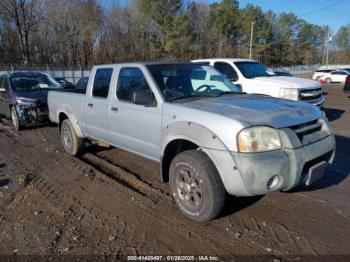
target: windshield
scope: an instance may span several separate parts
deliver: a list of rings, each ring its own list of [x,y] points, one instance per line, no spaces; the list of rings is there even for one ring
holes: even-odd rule
[[[14,90],[15,91],[29,91],[41,89],[57,89],[62,88],[61,85],[52,78],[50,76],[43,74],[37,74],[33,75],[20,75],[11,77],[11,83]]]
[[[235,62],[235,64],[239,69],[242,74],[247,78],[263,77],[270,76],[274,76],[274,74],[269,74],[267,67],[265,65],[255,62]]]
[[[195,98],[197,99],[207,97],[219,96],[226,93],[240,93],[240,90],[230,81],[223,75],[210,66],[198,64],[159,64],[157,65],[149,65],[147,66],[167,101],[173,101],[184,98]]]

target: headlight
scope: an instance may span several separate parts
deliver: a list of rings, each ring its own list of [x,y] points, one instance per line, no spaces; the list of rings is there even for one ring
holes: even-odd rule
[[[260,152],[276,150],[281,149],[281,142],[280,137],[277,130],[273,128],[264,126],[259,126],[257,127],[253,127],[244,129],[239,133],[237,138],[238,148],[239,152]]]
[[[34,107],[36,106],[37,99],[36,101],[36,99],[24,98],[17,98],[16,100],[19,105]]]
[[[279,97],[281,98],[293,100],[299,100],[299,90],[294,88],[281,88],[280,91]]]

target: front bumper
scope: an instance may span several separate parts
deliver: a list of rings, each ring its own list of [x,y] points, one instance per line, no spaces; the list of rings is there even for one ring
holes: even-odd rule
[[[47,107],[48,106],[33,107],[23,106],[18,104],[15,106],[17,114],[21,125],[25,126],[34,125],[47,122],[49,121],[49,111]]]
[[[245,186],[250,195],[259,195],[266,194],[272,191],[286,191],[300,184],[305,184],[309,185],[322,177],[326,166],[333,162],[335,151],[335,140],[333,135],[329,135],[321,140],[308,145],[297,148],[286,148],[279,150],[269,152],[255,153],[234,153],[234,157],[239,168]],[[268,187],[276,175],[277,177],[277,183],[271,188]]]
[[[300,184],[310,185],[322,177],[327,166],[333,162],[335,151],[335,139],[330,130],[326,119],[321,118],[301,125],[288,127],[279,129],[279,132],[282,144],[282,149],[273,151],[257,153],[244,153],[222,150],[217,150],[205,148],[201,149],[212,159],[221,177],[222,181],[227,193],[237,196],[242,196],[263,195],[275,191],[286,191]],[[277,182],[272,180],[274,176],[278,177]]]

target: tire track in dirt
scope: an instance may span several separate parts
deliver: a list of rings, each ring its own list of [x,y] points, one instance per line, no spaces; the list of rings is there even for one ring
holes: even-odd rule
[[[152,229],[156,232],[161,226],[160,239],[164,242],[168,242],[169,247],[174,245],[173,241],[178,242],[175,250],[188,250],[189,246],[182,240],[185,236],[191,234],[185,240],[191,243],[191,252],[195,251],[230,254],[233,251],[221,244],[227,241],[226,237],[218,232],[214,233],[204,227],[177,215],[172,214],[175,208],[171,206],[171,212],[162,212],[163,206],[155,205],[151,195],[159,192],[147,185],[132,178],[139,188],[142,184],[142,190],[147,192],[147,197],[134,195],[134,191],[130,192],[129,188],[120,187],[121,183],[116,183],[97,170],[94,170],[94,177],[90,182],[94,184],[94,188],[99,183],[100,188],[102,181],[103,188],[99,189],[109,193],[115,193],[116,189],[123,192],[123,194],[118,194],[120,198],[124,198],[123,206],[118,207],[124,209],[127,205],[129,213],[130,205],[134,207],[136,201],[138,210],[131,211],[139,214],[142,211],[134,221],[135,224],[142,224],[142,220],[146,217],[149,224],[144,226],[143,231]],[[89,191],[89,186],[81,183],[81,179],[76,179],[84,173],[84,171],[91,169],[88,165],[77,159],[69,159],[65,156],[63,162],[66,163],[63,169],[60,157],[60,155],[53,156],[45,163],[45,167],[39,164],[42,159],[41,153],[35,148],[30,147],[25,149],[22,148],[10,154],[12,159],[16,161],[24,169],[32,173],[38,172],[31,176],[32,184],[47,198],[58,207],[59,210],[70,210],[70,217],[68,218],[86,216],[93,213],[100,224],[105,225],[110,223],[104,218],[112,219],[103,210],[103,202],[97,201],[96,205],[89,206],[89,211],[81,211],[77,212],[76,210],[82,210],[82,203],[76,201],[76,199],[81,199],[85,193],[81,190],[73,190],[77,186],[83,186]],[[236,241],[236,248],[242,252],[247,251],[247,246],[251,249],[255,249],[254,253],[259,252],[257,248],[250,245]],[[181,225],[183,232],[174,232],[173,227],[170,223]],[[10,151],[8,147],[9,142],[1,139],[1,148]],[[178,239],[178,241],[169,239],[170,235]],[[67,170],[73,170],[72,174],[66,174]],[[111,213],[116,209],[109,205]],[[171,201],[165,196],[165,201],[171,203]],[[207,236],[211,234],[213,239],[209,240]],[[57,165],[61,166],[61,170],[57,169]],[[159,201],[163,201],[163,197],[161,197]],[[134,199],[132,204],[130,199]],[[192,223],[192,227],[187,225]],[[66,202],[67,206],[62,205]],[[197,239],[201,241],[193,241]],[[57,198],[58,193],[60,197]]]
[[[132,171],[125,167],[115,164],[113,158],[108,157],[109,154],[93,154],[88,151],[80,159],[72,157],[63,153],[60,147],[58,132],[51,128],[40,129],[41,134],[39,140],[46,140],[48,144],[38,141],[38,145],[30,149],[31,152],[38,151],[42,154],[46,146],[55,145],[46,155],[59,167],[64,167],[65,172],[73,173],[70,175],[66,174],[54,177],[54,181],[63,184],[75,182],[81,191],[92,193],[88,183],[92,181],[100,186],[105,192],[114,196],[117,185],[121,185],[123,189],[123,196],[126,201],[133,201],[130,205],[137,204],[137,208],[143,213],[150,215],[150,220],[157,220],[165,227],[169,227],[168,223],[173,223],[171,229],[182,233],[186,240],[196,241],[206,246],[204,239],[210,235],[216,240],[206,244],[223,253],[231,254],[238,250],[242,253],[246,250],[255,253],[266,252],[272,245],[274,254],[292,254],[303,253],[307,254],[324,253],[328,248],[320,243],[315,247],[310,243],[310,239],[294,229],[292,229],[277,221],[271,222],[266,226],[261,215],[254,215],[244,210],[233,216],[225,217],[204,225],[195,223],[183,218],[174,205],[172,199],[160,181],[155,181],[155,177],[147,177],[147,181],[141,174]],[[17,144],[26,145],[22,140],[32,136],[30,130],[23,133],[23,137],[13,137]],[[74,198],[78,203],[72,206],[72,210],[78,209],[83,203],[79,200],[82,198],[78,195]],[[112,207],[108,207],[105,217],[114,212]],[[99,221],[100,225],[114,222],[105,218],[105,221]],[[99,213],[103,207],[92,210],[89,213]],[[77,213],[70,216],[85,217],[89,215]],[[285,208],[279,207],[277,213],[285,213]],[[235,232],[241,232],[243,236],[236,239]],[[300,216],[300,220],[306,218],[300,214],[293,214],[293,216]],[[275,210],[274,204],[269,209]],[[240,248],[241,243],[247,247]],[[101,201],[95,205],[101,205]]]

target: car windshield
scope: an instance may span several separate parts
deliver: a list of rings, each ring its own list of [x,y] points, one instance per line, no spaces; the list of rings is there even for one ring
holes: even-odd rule
[[[63,87],[59,84],[59,83],[49,76],[44,74],[37,74],[33,75],[20,75],[11,77],[11,83],[14,90],[15,91],[29,91],[41,89],[58,89]]]
[[[189,98],[196,99],[211,97],[215,97],[226,94],[240,93],[240,90],[230,81],[223,75],[210,66],[198,64],[159,64],[157,65],[149,65],[147,66],[166,100],[171,102],[176,100]]]
[[[243,61],[241,62],[235,62],[235,64],[239,69],[242,74],[247,78],[264,77],[268,77],[275,76],[274,74],[270,74],[266,66],[260,63],[256,62],[253,62]]]

